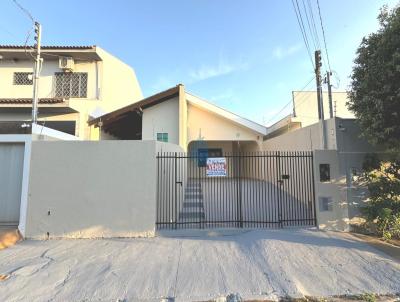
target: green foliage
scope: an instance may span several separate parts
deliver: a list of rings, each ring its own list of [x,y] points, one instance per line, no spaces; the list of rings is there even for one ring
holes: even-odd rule
[[[378,17],[380,28],[377,32],[364,37],[357,51],[357,55],[351,77],[352,82],[347,107],[355,113],[363,135],[373,144],[378,145],[393,150],[400,150],[400,6],[390,11],[385,7],[383,7]]]
[[[377,301],[376,296],[375,294],[371,293],[367,293],[360,295],[360,299],[363,301],[370,302],[375,302]]]
[[[400,159],[398,154],[392,154],[389,159],[380,160],[374,155],[367,155],[364,162],[364,170],[365,168],[364,178],[370,194],[367,207],[363,211],[368,222],[376,222],[379,234],[385,239],[400,238]]]

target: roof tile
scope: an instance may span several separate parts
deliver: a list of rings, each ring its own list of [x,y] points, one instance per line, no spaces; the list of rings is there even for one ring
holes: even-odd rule
[[[32,98],[0,98],[0,104],[31,104],[32,102]],[[53,104],[62,103],[65,101],[61,98],[40,98],[39,100],[39,104]]]
[[[97,46],[94,45],[90,46],[78,46],[68,45],[66,46],[41,46],[41,49],[61,49],[59,50],[68,49],[80,49],[78,50],[85,49],[91,49]],[[27,47],[30,48],[34,46],[16,45],[0,45],[0,49],[23,49]]]

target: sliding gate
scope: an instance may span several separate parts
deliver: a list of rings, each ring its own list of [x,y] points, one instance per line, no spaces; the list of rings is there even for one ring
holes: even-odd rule
[[[314,187],[313,162],[312,152],[255,152],[249,153],[232,154],[227,153],[217,158],[210,158],[198,153],[162,153],[157,155],[157,212],[156,223],[157,229],[208,228],[216,227],[221,228],[231,227],[246,228],[280,228],[290,226],[316,226]]]

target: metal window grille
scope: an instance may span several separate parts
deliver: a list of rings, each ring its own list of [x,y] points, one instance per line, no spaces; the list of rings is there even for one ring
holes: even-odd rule
[[[75,73],[55,73],[55,93],[56,97],[69,98],[87,98],[87,91],[88,73],[73,72]]]
[[[168,133],[157,133],[157,141],[166,142],[168,142]]]
[[[15,72],[14,75],[13,84],[16,85],[32,85],[33,83],[33,73],[31,72]]]
[[[333,211],[333,202],[331,197],[319,197],[319,207],[320,211]]]

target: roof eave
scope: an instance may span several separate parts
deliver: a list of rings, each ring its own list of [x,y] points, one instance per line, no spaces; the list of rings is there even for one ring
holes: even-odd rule
[[[114,118],[125,113],[132,111],[144,109],[155,105],[159,103],[172,98],[179,95],[179,85],[166,90],[159,93],[143,99],[142,100],[121,108],[88,121],[88,125],[90,126],[98,124],[101,120],[103,122],[112,120]]]
[[[224,109],[210,103],[192,94],[186,92],[187,97],[187,101],[202,108],[215,114],[231,121],[241,126],[249,129],[258,133],[262,135],[267,135],[267,129],[266,127],[248,119],[240,116]]]

